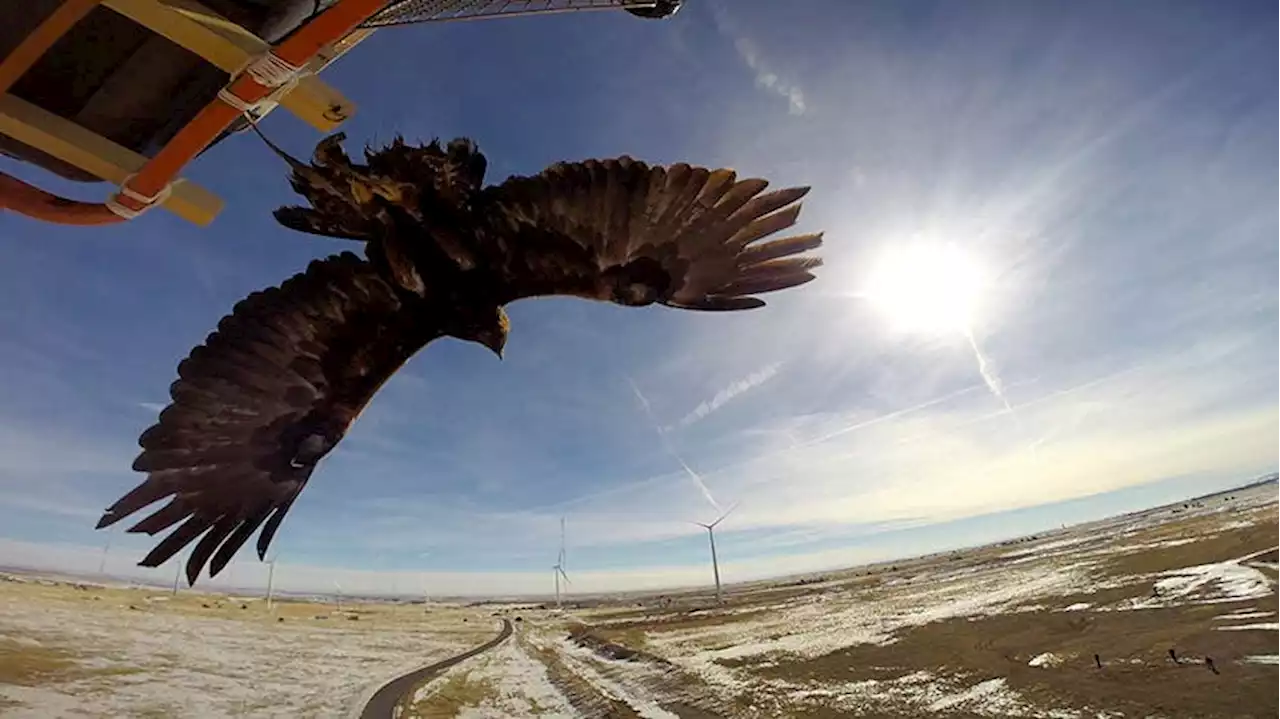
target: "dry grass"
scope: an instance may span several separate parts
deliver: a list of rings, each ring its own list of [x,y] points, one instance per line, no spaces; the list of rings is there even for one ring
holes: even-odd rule
[[[1264,632],[1216,632],[1212,618],[1241,606],[1276,611],[1275,597],[1262,602],[1188,606],[1140,611],[1086,612],[1031,612],[945,620],[902,631],[891,645],[860,644],[811,660],[793,661],[751,670],[751,662],[723,662],[746,669],[763,678],[822,684],[893,679],[921,669],[982,679],[1005,676],[1010,686],[1028,698],[1044,704],[1076,707],[1093,706],[1140,716],[1159,714],[1187,717],[1231,716],[1236,717],[1277,716],[1274,668],[1237,662],[1244,656],[1275,652],[1275,634]],[[1046,651],[1066,659],[1062,666],[1051,668],[1028,667],[1029,659]],[[1222,674],[1215,675],[1202,663],[1205,656],[1213,657]],[[1173,648],[1183,663],[1175,664],[1167,654]],[[1094,653],[1101,655],[1103,669],[1095,667]]]
[[[0,635],[0,684],[10,684],[20,686],[35,686],[133,674],[135,670],[125,667],[110,667],[92,666],[86,658],[65,647],[52,646],[29,639]]]
[[[435,681],[429,694],[409,705],[403,715],[404,719],[452,719],[464,708],[478,706],[497,698],[498,690],[490,680],[481,678],[473,678],[471,671],[461,670]]]
[[[164,589],[102,587],[0,576],[0,697],[30,712],[35,707],[49,707],[44,717],[71,716],[91,706],[103,716],[135,716],[150,711],[159,716],[255,716],[284,713],[293,716],[328,716],[344,711],[367,688],[414,664],[441,659],[491,637],[493,627],[473,610],[451,606],[344,604],[341,613],[333,605],[290,600],[277,603],[270,611],[263,601],[181,590],[176,597]]]
[[[66,681],[76,678],[77,663],[69,654],[61,650],[21,641],[15,638],[0,636],[0,684],[11,684],[23,686],[32,686],[52,681]]]
[[[1117,556],[1107,562],[1106,571],[1112,576],[1122,576],[1150,574],[1241,557],[1275,547],[1277,532],[1274,516],[1270,523],[1231,529],[1192,543],[1177,546],[1154,548]],[[1152,537],[1135,537],[1135,543],[1180,538],[1173,527],[1167,527],[1159,535]],[[1208,527],[1192,527],[1181,527],[1182,537],[1193,536],[1201,531],[1208,533]]]
[[[939,678],[954,678],[962,687],[997,678],[1025,705],[1042,708],[1073,708],[1089,715],[1104,710],[1132,716],[1225,717],[1275,717],[1278,711],[1275,667],[1243,661],[1246,657],[1276,653],[1275,631],[1220,631],[1229,621],[1215,619],[1236,610],[1270,614],[1272,623],[1278,608],[1275,593],[1260,599],[1197,604],[1193,598],[1171,606],[1134,608],[1134,601],[1152,596],[1153,583],[1162,572],[1255,556],[1246,564],[1274,578],[1275,570],[1257,563],[1275,562],[1278,539],[1275,504],[1258,509],[1209,515],[1174,514],[1161,523],[1139,528],[1123,538],[1087,537],[1088,542],[1041,555],[1038,547],[987,547],[922,563],[908,562],[823,586],[833,609],[843,601],[872,603],[891,598],[901,589],[887,580],[908,580],[919,574],[927,584],[933,572],[967,569],[990,575],[1021,556],[1043,566],[1069,565],[1091,555],[1089,576],[1104,586],[1056,596],[1028,598],[1005,612],[948,617],[895,630],[892,643],[878,644],[850,636],[849,645],[824,655],[806,658],[773,652],[712,661],[732,674],[752,699],[770,696],[769,686],[843,693],[841,687],[885,685],[922,670]],[[725,646],[716,636],[760,639],[755,620],[789,612],[786,605],[761,602],[758,595],[731,595],[728,607],[699,613],[672,612],[644,617],[601,612],[591,631],[602,639],[633,648],[680,645],[657,639],[702,636],[690,649],[716,650]],[[841,716],[911,717],[934,713],[919,704],[870,701],[856,706],[817,699],[787,706],[785,715],[823,718]],[[1063,661],[1054,667],[1030,667],[1028,661],[1047,652]],[[971,716],[964,706],[940,710],[947,716]],[[1212,657],[1218,674],[1208,668],[1204,657]],[[1092,608],[1064,612],[1077,603]],[[1154,546],[1179,539],[1177,546]]]
[[[581,716],[606,717],[613,719],[637,719],[641,716],[623,702],[618,701],[603,693],[591,683],[573,671],[566,663],[560,654],[549,647],[541,647],[526,643],[522,643],[526,652],[544,665],[549,681],[567,700]]]

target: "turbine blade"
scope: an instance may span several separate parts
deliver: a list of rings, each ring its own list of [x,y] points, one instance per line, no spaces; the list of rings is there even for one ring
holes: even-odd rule
[[[726,511],[709,526],[713,527],[716,526],[739,506],[741,502],[739,501],[730,506],[730,508]]]

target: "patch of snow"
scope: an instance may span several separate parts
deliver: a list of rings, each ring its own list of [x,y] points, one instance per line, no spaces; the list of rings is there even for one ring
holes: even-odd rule
[[[1005,678],[993,678],[974,685],[960,692],[935,701],[928,706],[929,710],[935,712],[947,710],[957,707],[963,707],[974,713],[987,713],[992,710],[1002,710],[1020,706],[1015,694],[1008,689]]]
[[[1088,609],[1093,605],[1087,602],[1081,602],[1079,603],[1075,603],[1064,608],[1062,611],[1080,611]]]
[[[1000,717],[1041,717],[1045,719],[1080,719],[1080,713],[1074,710],[1034,708],[1022,702],[1019,696],[1007,687],[1003,677],[971,684],[962,677],[938,676],[926,671],[918,671],[889,680],[869,680],[823,685],[799,684],[776,680],[765,682],[792,703],[817,707],[827,710],[847,711],[854,715],[884,715],[889,708],[896,709],[895,715],[922,716],[941,711],[948,712],[958,710],[968,715]]]
[[[456,715],[461,719],[503,719],[520,716],[535,716],[558,719],[572,719],[577,713],[567,699],[550,681],[545,665],[529,656],[513,637],[496,648],[472,660],[453,667],[447,672],[418,690],[413,700],[420,701],[433,693],[453,676],[465,674],[469,680],[486,684],[497,692],[497,696],[486,700],[478,706],[466,707]],[[414,716],[408,713],[404,719],[410,719]]]
[[[1225,523],[1215,528],[1219,531],[1226,531],[1251,527],[1256,525],[1256,522],[1248,519],[1242,519]]]
[[[1046,652],[1038,655],[1028,661],[1028,666],[1035,667],[1053,667],[1061,665],[1063,660],[1056,655],[1050,652]]]
[[[1260,623],[1254,624],[1227,626],[1222,626],[1216,627],[1217,630],[1222,631],[1260,630],[1273,631],[1280,631],[1280,623]]]
[[[1244,657],[1242,661],[1249,663],[1276,665],[1280,664],[1280,656],[1276,655],[1253,655]]]
[[[1213,617],[1213,620],[1239,620],[1261,618],[1273,616],[1275,612],[1257,611],[1245,611],[1241,613],[1234,613],[1221,615]]]
[[[1268,597],[1273,593],[1272,584],[1266,575],[1254,568],[1241,564],[1242,559],[1194,566],[1162,572],[1158,576],[1164,577],[1154,583],[1159,596],[1129,601],[1124,609],[1141,609],[1162,607],[1183,603],[1208,604],[1240,601]]]
[[[680,719],[679,716],[662,708],[648,698],[641,696],[632,688],[615,681],[601,673],[593,665],[596,661],[581,656],[580,652],[574,650],[590,651],[562,642],[560,648],[563,652],[561,657],[572,672],[588,682],[599,692],[613,700],[623,702],[644,719]]]

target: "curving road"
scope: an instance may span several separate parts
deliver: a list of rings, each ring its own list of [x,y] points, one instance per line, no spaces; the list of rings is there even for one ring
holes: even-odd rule
[[[451,667],[497,646],[510,637],[513,631],[512,623],[504,617],[503,627],[498,636],[482,645],[450,658],[416,670],[391,681],[381,687],[370,699],[360,715],[360,719],[393,719],[396,707],[402,698],[418,684]]]

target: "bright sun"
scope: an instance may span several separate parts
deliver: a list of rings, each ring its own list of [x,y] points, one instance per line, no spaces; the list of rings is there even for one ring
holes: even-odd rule
[[[952,244],[914,244],[889,247],[873,266],[867,284],[862,293],[897,329],[904,331],[939,334],[969,331],[986,279],[981,267]]]

